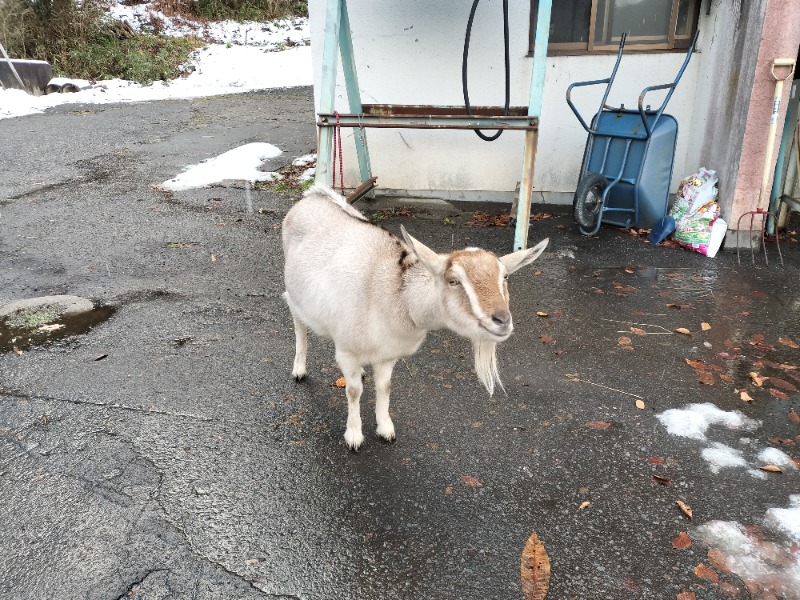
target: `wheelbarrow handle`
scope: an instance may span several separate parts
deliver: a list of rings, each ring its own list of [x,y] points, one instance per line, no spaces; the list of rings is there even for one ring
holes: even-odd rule
[[[578,82],[569,85],[566,94],[566,99],[569,106],[578,119],[584,129],[591,134],[597,134],[597,130],[590,127],[581,116],[577,108],[572,101],[571,96],[573,88],[602,84],[606,84],[606,89],[600,103],[600,107],[596,114],[598,115],[603,111],[621,60],[627,36],[627,31],[621,35],[619,47],[615,64],[611,74],[608,78],[597,80]]]

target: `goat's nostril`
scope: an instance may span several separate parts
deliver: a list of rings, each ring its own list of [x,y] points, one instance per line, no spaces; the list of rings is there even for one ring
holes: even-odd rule
[[[492,315],[492,320],[494,324],[501,326],[507,325],[510,321],[510,314],[506,310],[501,312],[497,312]]]

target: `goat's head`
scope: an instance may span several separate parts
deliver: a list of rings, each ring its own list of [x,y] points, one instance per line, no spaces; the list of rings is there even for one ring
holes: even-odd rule
[[[403,237],[420,262],[432,275],[436,283],[439,300],[446,326],[456,333],[468,338],[473,342],[476,373],[491,395],[494,390],[495,382],[502,386],[496,366],[495,345],[507,339],[513,331],[513,323],[509,305],[508,276],[537,258],[545,249],[549,240],[544,240],[532,248],[497,257],[494,253],[475,248],[470,248],[448,254],[438,254],[408,234],[405,228],[401,227]]]

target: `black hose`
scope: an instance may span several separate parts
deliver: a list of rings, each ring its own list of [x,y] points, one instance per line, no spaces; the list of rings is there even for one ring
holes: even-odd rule
[[[470,12],[465,37],[462,65],[462,87],[467,115],[471,115],[471,108],[469,100],[467,68],[469,48],[472,27],[476,10],[480,0],[474,0]],[[510,107],[510,66],[509,43],[509,21],[508,0],[503,0],[504,34],[505,66],[505,95],[504,116],[508,116]],[[482,139],[486,141],[493,141],[500,137],[504,130],[497,130],[493,135],[488,136],[478,129],[474,129],[475,133]]]

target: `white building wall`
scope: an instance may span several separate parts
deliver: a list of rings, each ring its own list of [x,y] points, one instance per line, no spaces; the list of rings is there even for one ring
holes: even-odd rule
[[[465,31],[471,3],[463,0],[407,0],[398,3],[385,0],[347,0],[362,103],[462,105],[461,65]],[[389,130],[367,129],[372,169],[382,189],[455,199],[481,199],[510,201],[521,176],[524,133],[507,131],[494,143],[483,142],[471,131]],[[549,56],[535,170],[534,201],[571,202],[570,194],[575,188],[587,135],[565,102],[566,87],[573,82],[608,77],[614,64],[615,55]],[[470,102],[475,105],[503,105],[504,97],[503,32],[500,0],[483,0],[476,13],[469,54]],[[685,56],[681,53],[629,53],[625,55],[608,103],[634,108],[643,86],[672,82]],[[707,97],[713,90],[697,89],[698,63],[704,56],[699,52],[693,59],[666,111],[676,117],[680,128],[673,177],[673,190],[683,176],[701,165],[686,163],[688,149],[699,143],[691,130],[697,94]],[[511,105],[527,105],[532,63],[528,50],[529,0],[510,0]],[[315,75],[315,96],[318,107],[326,0],[309,0]],[[359,183],[352,130],[343,129],[345,180],[349,188]],[[579,89],[575,95],[587,121],[599,105],[603,86]],[[349,113],[342,73],[339,66],[335,109]],[[655,93],[647,101],[655,106],[661,97]]]

